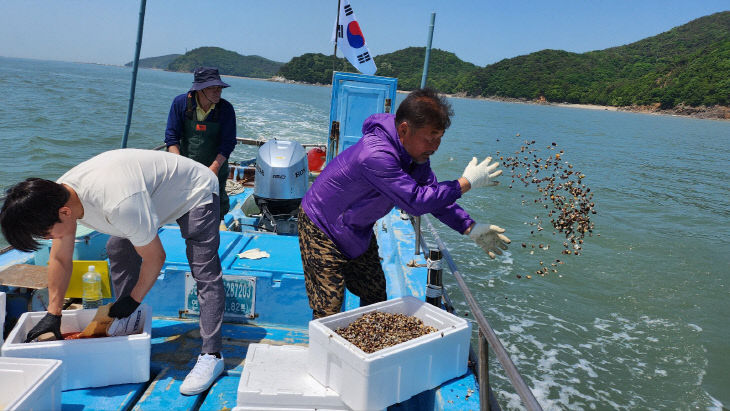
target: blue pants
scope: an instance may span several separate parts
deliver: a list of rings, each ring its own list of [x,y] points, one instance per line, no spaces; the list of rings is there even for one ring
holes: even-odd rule
[[[221,330],[224,307],[225,291],[223,286],[221,266],[218,250],[220,241],[219,224],[219,202],[216,194],[212,203],[194,208],[177,220],[183,237],[186,243],[186,252],[192,275],[197,284],[200,313],[200,332],[202,340],[202,353],[220,352],[222,344]],[[117,298],[130,294],[138,280],[142,260],[128,239],[111,236],[106,246],[110,262],[110,274],[114,289]]]

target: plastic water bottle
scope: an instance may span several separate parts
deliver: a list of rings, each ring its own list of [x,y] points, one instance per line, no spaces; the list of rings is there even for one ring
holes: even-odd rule
[[[102,302],[101,275],[95,271],[95,266],[89,266],[87,272],[82,277],[82,294],[83,308],[86,309],[97,308],[103,305]]]

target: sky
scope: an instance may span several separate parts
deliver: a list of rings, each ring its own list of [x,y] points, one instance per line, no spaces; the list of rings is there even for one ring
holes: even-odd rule
[[[460,59],[482,66],[544,49],[559,49],[579,53],[627,44],[658,34],[702,16],[730,9],[730,0],[523,0],[500,1],[488,0],[350,0],[351,4],[366,39],[371,55],[375,56],[414,46],[426,46],[431,13],[436,13],[432,47],[456,53]],[[292,58],[308,52],[332,54],[333,46],[330,40],[337,9],[337,0],[224,0],[202,1],[180,0],[148,0],[146,5],[141,58],[184,52],[203,46],[216,46],[245,55],[258,55],[278,62],[287,62]],[[133,61],[140,7],[140,0],[0,0],[0,56],[120,65]]]

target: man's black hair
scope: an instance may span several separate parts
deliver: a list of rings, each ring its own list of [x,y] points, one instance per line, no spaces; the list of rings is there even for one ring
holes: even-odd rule
[[[70,197],[70,193],[62,185],[52,181],[38,178],[29,178],[17,184],[6,191],[6,199],[0,211],[0,225],[3,235],[10,245],[21,251],[29,252],[37,250],[40,246],[37,238],[46,236],[55,223],[60,222],[59,215],[59,209],[64,206]]]
[[[451,106],[445,98],[432,89],[427,88],[413,90],[400,104],[397,110],[395,119],[396,125],[401,124],[404,120],[411,126],[417,129],[429,125],[438,130],[445,130],[450,126],[451,122],[450,118],[453,114]]]

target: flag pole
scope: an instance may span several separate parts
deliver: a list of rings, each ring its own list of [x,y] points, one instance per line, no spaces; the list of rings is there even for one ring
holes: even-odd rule
[[[339,27],[340,7],[341,3],[340,5],[341,0],[338,0],[337,13],[335,32],[335,40],[333,58],[333,67],[332,71],[334,76],[335,69],[337,48],[339,33]]]

